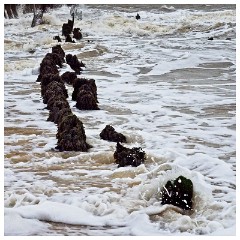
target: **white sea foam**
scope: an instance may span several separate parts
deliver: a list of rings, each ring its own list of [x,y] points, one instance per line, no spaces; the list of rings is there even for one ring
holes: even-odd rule
[[[38,220],[32,219],[27,219],[22,217],[18,214],[14,212],[12,213],[4,214],[6,214],[4,221],[5,221],[4,228],[5,235],[10,236],[14,236],[19,235],[17,236],[35,235],[39,234],[44,231],[47,231],[48,228],[47,225]]]

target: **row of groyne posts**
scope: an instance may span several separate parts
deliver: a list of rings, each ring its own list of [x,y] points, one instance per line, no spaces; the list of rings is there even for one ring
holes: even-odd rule
[[[36,80],[40,83],[42,100],[46,107],[49,111],[49,115],[47,121],[51,121],[57,125],[57,134],[56,132],[57,143],[56,150],[61,151],[72,151],[87,152],[92,146],[88,143],[84,128],[83,122],[73,113],[68,100],[69,97],[66,85],[73,88],[71,100],[76,102],[76,108],[81,111],[92,110],[100,110],[98,103],[96,80],[79,77],[86,65],[74,55],[65,53],[60,43],[52,47],[51,52],[47,53],[40,63],[38,79]],[[116,149],[113,155],[118,167],[131,166],[136,167],[145,162],[146,158],[145,152],[139,147],[127,148],[120,143],[127,143],[127,138],[123,134],[118,132],[110,125],[106,125],[99,135],[101,139],[109,141],[116,142]],[[167,181],[166,185],[161,190],[162,204],[171,204],[181,208],[184,212],[193,210],[193,185],[191,180],[179,175],[175,180]],[[68,23],[63,23],[62,30],[62,35],[66,38],[73,35],[74,15],[72,11],[73,20],[68,20]],[[67,71],[60,75],[59,70],[67,63],[73,71]],[[53,39],[59,40],[54,35]],[[76,40],[81,41],[82,37]]]
[[[83,62],[78,59],[76,55],[66,54],[60,43],[52,47],[51,52],[46,54],[40,63],[39,74],[37,80],[40,84],[43,103],[47,105],[46,107],[49,111],[49,116],[47,120],[55,123],[58,127],[58,131],[56,135],[57,139],[57,144],[56,148],[60,151],[78,151],[87,152],[92,146],[87,143],[84,127],[82,121],[73,113],[68,101],[68,92],[65,84],[73,87],[73,90],[71,98],[72,101],[76,101],[76,108],[80,110],[100,110],[98,103],[96,80],[79,77],[86,66]],[[114,128],[110,125],[106,125],[99,135],[101,139],[109,141],[117,142],[116,150],[114,154],[114,157],[120,168],[127,165],[137,166],[144,162],[145,158],[145,152],[140,148],[127,148],[121,145],[120,142],[127,142],[127,138],[123,134],[116,132]],[[73,35],[73,39],[77,30],[81,28],[74,28],[74,12],[71,13],[72,19],[62,25],[62,35],[65,40]],[[64,64],[68,64],[73,71],[67,71],[60,75],[59,70]],[[60,36],[53,36],[53,39],[59,40]],[[80,38],[75,38],[77,42]],[[76,41],[72,41],[73,45]]]

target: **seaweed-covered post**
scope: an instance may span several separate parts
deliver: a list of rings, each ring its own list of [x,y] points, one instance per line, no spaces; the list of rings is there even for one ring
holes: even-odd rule
[[[171,204],[175,206],[179,207],[185,210],[192,210],[193,185],[191,180],[186,178],[182,176],[177,177],[174,181],[168,181],[161,191],[162,193],[162,204]]]
[[[116,151],[114,153],[114,159],[115,159],[117,164],[119,164],[118,167],[121,167],[130,166],[136,167],[143,163],[144,163],[146,156],[145,157],[145,152],[139,147],[140,148],[135,147],[131,149],[126,147],[125,147],[118,142],[116,147]]]

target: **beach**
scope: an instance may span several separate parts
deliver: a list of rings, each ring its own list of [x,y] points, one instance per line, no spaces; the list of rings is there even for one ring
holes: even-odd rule
[[[18,9],[19,19],[4,19],[4,235],[36,235],[40,236],[121,235],[125,236],[138,235],[236,235],[236,5],[118,5],[89,4],[76,6],[82,13],[82,19],[75,19],[74,26],[81,29],[84,38],[73,43],[64,42],[64,38],[61,34],[62,24],[70,18],[70,6],[64,5],[44,13],[44,24],[31,27],[32,13],[23,14],[21,8]],[[36,81],[38,77],[40,64],[45,55],[57,44],[61,45],[66,54],[70,53],[77,56],[86,66],[78,77],[94,79],[96,84],[99,110],[80,110],[76,108],[76,102],[71,99],[73,87],[67,84],[68,101],[73,113],[82,121],[88,142],[92,147],[87,152],[73,151],[57,151],[56,146],[57,125],[47,120],[49,112],[42,100],[40,83]],[[194,193],[192,213],[184,213],[172,206],[161,204],[160,190],[166,182],[181,175],[192,180]],[[130,166],[118,167],[113,156],[116,148],[116,143],[103,140],[99,135],[106,125],[110,125],[127,137],[126,147],[141,147],[146,153],[145,163],[136,167]],[[73,70],[65,63],[59,70],[59,74]],[[62,38],[61,44],[52,38],[57,35]],[[136,20],[137,12],[141,18]]]

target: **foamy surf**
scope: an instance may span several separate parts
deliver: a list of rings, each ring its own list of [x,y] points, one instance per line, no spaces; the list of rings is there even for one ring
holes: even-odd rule
[[[77,152],[59,152],[55,150],[57,126],[51,122],[47,122],[48,112],[46,105],[42,103],[40,85],[36,82],[40,64],[43,58],[57,42],[52,37],[61,34],[61,24],[69,18],[69,7],[63,6],[46,14],[44,24],[30,29],[32,16],[19,13],[19,19],[5,19],[4,26],[4,72],[4,123],[5,131],[4,138],[5,166],[4,177],[5,235],[203,235],[236,235],[236,153],[235,149],[236,129],[236,51],[235,47],[236,13],[234,6],[195,6],[194,11],[186,5],[133,6],[103,5],[96,6],[84,5],[82,21],[76,20],[75,25],[83,30],[83,39],[74,44],[62,42],[61,44],[66,53],[76,54],[86,65],[81,77],[91,78],[95,79],[98,90],[99,111],[79,111],[71,99],[73,88],[68,84],[69,101],[72,110],[84,125],[88,142],[93,146],[87,153]],[[99,136],[100,132],[108,124],[112,125],[127,138],[127,147],[142,147],[146,153],[146,161],[136,168],[130,167],[118,168],[113,155],[116,148],[116,143],[104,141]],[[194,187],[193,210],[187,212],[173,205],[161,205],[161,190],[168,181],[181,175],[191,179]],[[73,70],[65,63],[59,74]],[[141,19],[135,20],[136,12],[140,13]],[[207,39],[213,37],[212,41]]]

